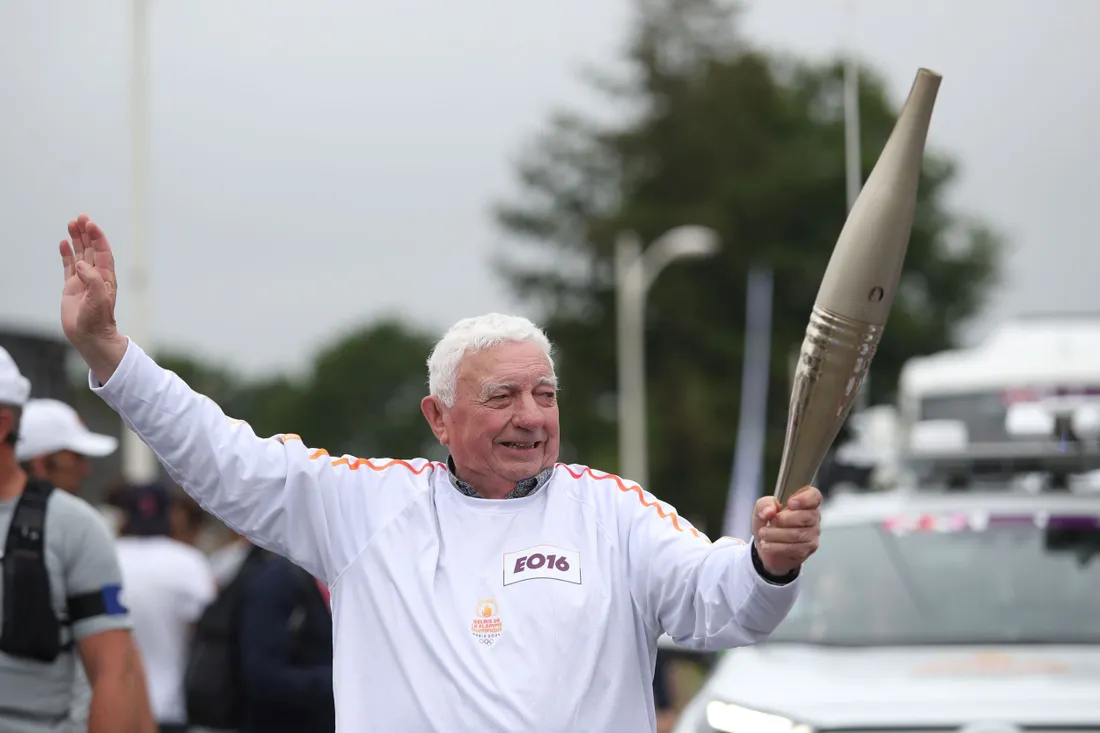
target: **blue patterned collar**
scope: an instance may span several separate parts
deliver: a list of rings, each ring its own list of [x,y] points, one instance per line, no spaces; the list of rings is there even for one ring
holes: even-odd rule
[[[525,497],[533,494],[543,487],[552,475],[554,466],[550,466],[541,470],[536,476],[518,482],[514,489],[503,498],[508,499]],[[451,483],[461,494],[476,498],[483,498],[470,484],[458,477],[452,458],[448,455],[447,462],[448,472]]]

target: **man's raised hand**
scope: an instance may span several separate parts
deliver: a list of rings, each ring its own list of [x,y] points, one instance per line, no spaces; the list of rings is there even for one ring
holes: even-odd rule
[[[108,240],[102,230],[85,215],[80,215],[77,219],[68,223],[69,239],[62,240],[59,247],[64,269],[64,286],[61,305],[62,328],[66,336],[86,360],[96,377],[103,383],[109,378],[125,353],[126,340],[117,330],[115,319],[117,288],[114,259]]]

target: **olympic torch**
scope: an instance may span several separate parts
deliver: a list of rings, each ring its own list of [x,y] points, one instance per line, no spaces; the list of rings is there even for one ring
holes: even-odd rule
[[[923,67],[919,71],[886,145],[848,215],[821,282],[795,370],[784,446],[774,495],[784,507],[793,494],[810,484],[834,441],[862,385],[882,335],[897,289],[913,223],[927,132],[942,76]]]

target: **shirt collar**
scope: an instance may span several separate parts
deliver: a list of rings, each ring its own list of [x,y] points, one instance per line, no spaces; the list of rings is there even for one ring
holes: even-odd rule
[[[525,497],[533,494],[543,487],[553,473],[553,466],[542,469],[537,475],[518,482],[513,490],[503,498],[508,499]],[[476,498],[482,498],[480,494],[468,483],[457,476],[456,469],[452,458],[448,456],[447,461],[448,475],[452,486],[462,494]]]

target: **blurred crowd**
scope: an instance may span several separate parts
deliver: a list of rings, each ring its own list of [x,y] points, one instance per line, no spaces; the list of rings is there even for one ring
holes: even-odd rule
[[[125,596],[122,603],[130,611],[135,639],[143,660],[151,710],[161,733],[178,733],[195,729],[190,718],[217,715],[187,709],[193,706],[230,709],[223,717],[239,719],[233,730],[310,733],[335,729],[332,693],[332,632],[326,588],[291,563],[251,545],[245,538],[227,532],[192,499],[176,487],[156,482],[142,485],[119,483],[109,488],[100,508],[114,537]],[[56,400],[31,400],[25,405],[16,454],[28,475],[44,480],[65,491],[79,495],[93,459],[108,455],[118,447],[114,438],[89,432],[73,408]],[[237,647],[217,655],[215,661],[236,664],[236,672],[208,668],[197,652],[220,641],[203,636],[201,628],[221,598],[232,599],[235,626],[224,641]],[[91,694],[78,675],[73,717],[78,727]],[[235,678],[219,691],[203,688],[211,675]],[[233,699],[209,700],[216,693]]]

